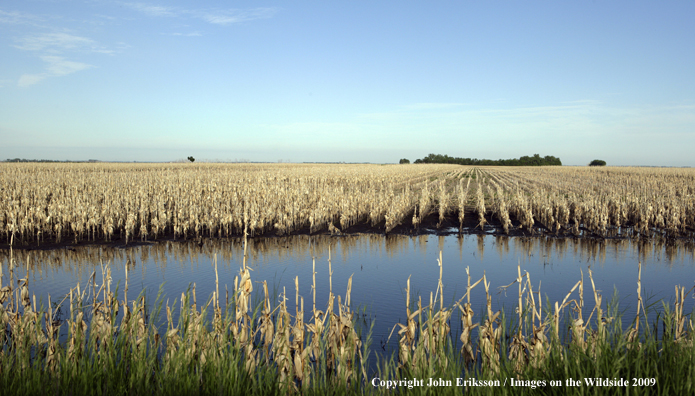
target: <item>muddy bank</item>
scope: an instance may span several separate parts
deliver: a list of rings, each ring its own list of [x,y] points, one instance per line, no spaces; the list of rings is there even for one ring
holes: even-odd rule
[[[598,234],[580,226],[578,234],[562,227],[556,231],[550,229],[539,223],[534,224],[533,229],[524,228],[518,220],[511,218],[512,224],[507,233],[503,230],[501,222],[491,214],[485,217],[486,223],[481,226],[478,221],[477,214],[472,210],[467,210],[464,216],[464,221],[461,225],[457,214],[450,215],[440,221],[439,215],[435,213],[425,217],[418,227],[414,227],[410,216],[406,216],[407,220],[385,233],[385,221],[373,225],[367,221],[340,230],[336,228],[332,231],[325,229],[312,233],[307,225],[291,233],[280,234],[274,230],[249,236],[249,238],[273,238],[297,235],[329,235],[335,237],[370,234],[375,235],[398,235],[407,236],[430,235],[488,235],[518,237],[541,237],[602,240],[623,239],[649,240],[654,239],[667,243],[685,242],[690,243],[695,242],[695,231],[688,229],[686,235],[668,235],[659,230],[651,230],[649,234],[637,232],[630,223],[623,227],[609,227],[604,235]],[[99,239],[92,240],[65,238],[61,241],[49,240],[24,242],[15,236],[11,247],[16,250],[40,250],[73,249],[84,246],[99,246],[121,248],[156,244],[160,242],[179,241],[203,245],[208,241],[243,237],[242,233],[219,237],[202,231],[198,236],[193,233],[183,236],[176,236],[172,231],[155,237],[130,239],[126,242],[122,235],[116,234],[111,240]],[[0,244],[0,249],[10,249],[10,242],[6,240]]]

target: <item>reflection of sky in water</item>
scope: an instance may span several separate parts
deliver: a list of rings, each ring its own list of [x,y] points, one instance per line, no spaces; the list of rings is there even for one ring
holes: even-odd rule
[[[472,235],[460,239],[455,236],[385,237],[373,236],[334,238],[324,236],[312,238],[305,236],[250,241],[248,263],[256,293],[262,293],[261,281],[267,280],[273,302],[285,288],[289,312],[294,313],[295,290],[294,277],[299,276],[299,293],[304,298],[305,322],[312,307],[312,254],[316,263],[316,308],[325,311],[328,298],[328,246],[331,246],[333,292],[344,301],[348,278],[353,275],[351,305],[354,311],[360,305],[374,321],[373,348],[377,349],[396,323],[405,323],[405,287],[409,275],[411,280],[411,297],[422,296],[423,305],[429,304],[430,292],[436,292],[439,270],[437,263],[440,247],[443,252],[443,275],[445,307],[464,296],[467,282],[465,268],[470,267],[471,283],[487,275],[495,307],[506,306],[507,317],[513,316],[518,297],[518,285],[513,285],[504,293],[498,288],[516,280],[518,265],[530,274],[534,291],[542,291],[544,309],[550,309],[545,300],[546,295],[552,303],[563,299],[584,273],[584,320],[595,306],[587,268],[592,268],[596,287],[603,296],[604,306],[612,298],[614,287],[619,291],[620,309],[624,311],[624,326],[628,326],[635,316],[638,261],[642,261],[642,289],[644,298],[653,297],[647,302],[673,301],[675,285],[692,286],[695,279],[695,261],[692,247],[679,246],[668,248],[650,243],[639,246],[629,241],[558,240],[510,238]],[[202,245],[173,243],[118,249],[95,247],[77,250],[14,252],[18,265],[14,271],[15,279],[24,277],[29,266],[30,291],[46,304],[48,292],[56,302],[79,282],[83,288],[96,268],[96,284],[102,284],[100,262],[112,264],[112,290],[120,280],[121,300],[125,273],[123,264],[130,262],[128,298],[132,300],[145,288],[152,303],[162,283],[166,301],[179,300],[190,284],[195,283],[198,307],[204,304],[216,287],[212,256],[217,253],[221,301],[225,296],[225,284],[230,292],[242,262],[243,246],[237,241],[210,241]],[[485,291],[482,283],[472,291],[471,298],[475,322],[479,321],[485,309]],[[9,283],[8,252],[3,251],[3,284]],[[688,314],[693,308],[693,298],[687,297],[685,310]],[[453,330],[458,328],[458,315],[452,321]],[[576,290],[569,299],[579,299]]]

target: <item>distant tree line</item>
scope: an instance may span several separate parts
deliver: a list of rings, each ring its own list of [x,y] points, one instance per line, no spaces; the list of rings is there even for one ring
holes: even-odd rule
[[[497,160],[470,158],[451,157],[447,155],[435,154],[429,154],[428,156],[414,161],[417,164],[442,163],[452,164],[481,166],[485,165],[506,166],[531,166],[562,165],[560,158],[549,156],[542,157],[538,154],[535,154],[531,157],[527,156],[523,156],[517,159],[501,159]]]
[[[13,159],[6,159],[5,162],[41,162],[45,163],[64,162],[75,162],[73,161],[66,160],[64,161],[55,160],[39,159],[41,160],[33,159],[25,159],[15,158]]]

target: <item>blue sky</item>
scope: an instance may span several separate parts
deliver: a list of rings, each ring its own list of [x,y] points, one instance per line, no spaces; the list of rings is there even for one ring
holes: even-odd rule
[[[515,158],[536,153],[561,157],[564,164],[583,165],[598,157],[613,165],[695,166],[695,2],[590,1],[324,2],[284,1],[151,1],[5,0],[0,3],[0,158],[93,159],[116,161],[170,161],[192,156],[202,160],[395,162],[404,157],[412,160],[434,153],[473,158]]]

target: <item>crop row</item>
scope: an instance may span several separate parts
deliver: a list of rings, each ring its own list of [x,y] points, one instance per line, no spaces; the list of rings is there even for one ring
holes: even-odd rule
[[[189,237],[275,234],[284,235],[300,232],[345,232],[358,225],[388,232],[399,226],[409,227],[458,225],[460,231],[477,232],[492,224],[505,233],[552,233],[566,235],[693,237],[695,230],[695,170],[685,169],[550,167],[521,168],[501,167],[472,168],[453,165],[379,165],[161,164],[140,165],[114,164],[2,164],[0,176],[0,238],[11,244],[95,240],[145,240],[167,235]],[[476,216],[477,220],[467,218],[467,212]]]

